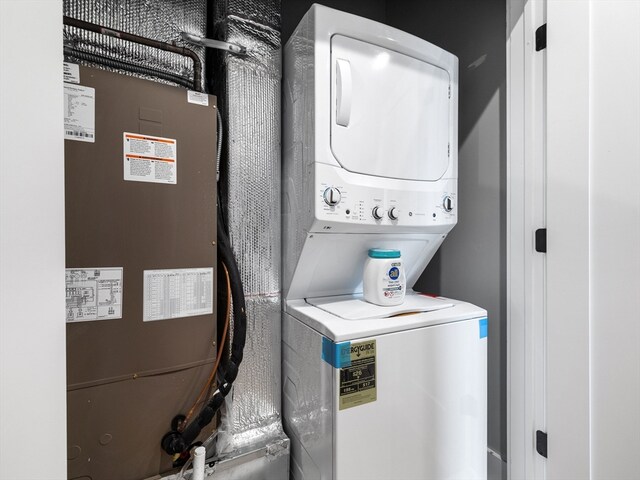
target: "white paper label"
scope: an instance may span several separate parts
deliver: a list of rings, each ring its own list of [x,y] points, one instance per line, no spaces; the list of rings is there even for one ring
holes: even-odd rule
[[[209,106],[209,97],[207,94],[200,92],[189,90],[187,92],[187,97],[188,103],[197,104],[204,106]]]
[[[79,65],[67,62],[63,62],[63,81],[69,83],[79,84],[80,80]]]
[[[94,88],[78,85],[64,84],[64,99],[65,117],[64,119],[65,129],[64,139],[95,143],[95,92]]]
[[[113,267],[115,268],[98,268],[66,269],[66,322],[92,321],[96,320],[117,319],[122,318],[123,272],[123,268]]]
[[[213,268],[192,268],[190,269],[149,270],[144,271],[144,308],[143,321],[150,321],[209,314],[213,313]]]
[[[123,134],[124,168],[124,180],[131,181],[172,184],[177,184],[177,141],[173,139],[126,132]]]

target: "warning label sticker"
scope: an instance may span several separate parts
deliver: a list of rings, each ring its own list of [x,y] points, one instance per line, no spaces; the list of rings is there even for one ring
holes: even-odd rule
[[[115,319],[122,318],[123,272],[123,268],[113,267],[115,268],[76,268],[66,269],[66,322],[72,322]]]
[[[177,143],[174,139],[124,132],[123,136],[124,168],[124,180],[131,181],[172,184],[177,184]]]
[[[376,401],[377,397],[376,382],[376,340],[369,340],[363,342],[351,343],[351,366],[340,369],[339,411],[353,407]]]
[[[64,87],[64,139],[95,143],[95,89],[90,87],[65,83]]]

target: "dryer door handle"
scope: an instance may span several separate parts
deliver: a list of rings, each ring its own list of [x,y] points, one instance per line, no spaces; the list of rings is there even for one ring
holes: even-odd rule
[[[351,111],[352,97],[352,77],[350,64],[348,60],[341,59],[337,59],[336,64],[336,124],[346,127],[349,125]]]

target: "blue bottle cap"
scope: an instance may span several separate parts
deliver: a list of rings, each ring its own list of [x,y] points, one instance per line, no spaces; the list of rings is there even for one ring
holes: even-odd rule
[[[374,248],[368,250],[368,256],[371,258],[384,258],[382,259],[391,258],[400,258],[401,254],[400,250],[388,249],[382,249]]]

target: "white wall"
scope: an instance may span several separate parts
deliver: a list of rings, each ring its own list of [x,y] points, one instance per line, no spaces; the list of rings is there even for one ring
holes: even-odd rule
[[[591,407],[591,479],[636,480],[640,475],[640,1],[601,2],[592,0],[590,11],[590,309]]]
[[[62,102],[62,2],[57,0],[28,1],[2,0],[0,4],[0,323],[0,479],[66,479],[66,422],[64,274],[64,184]]]

